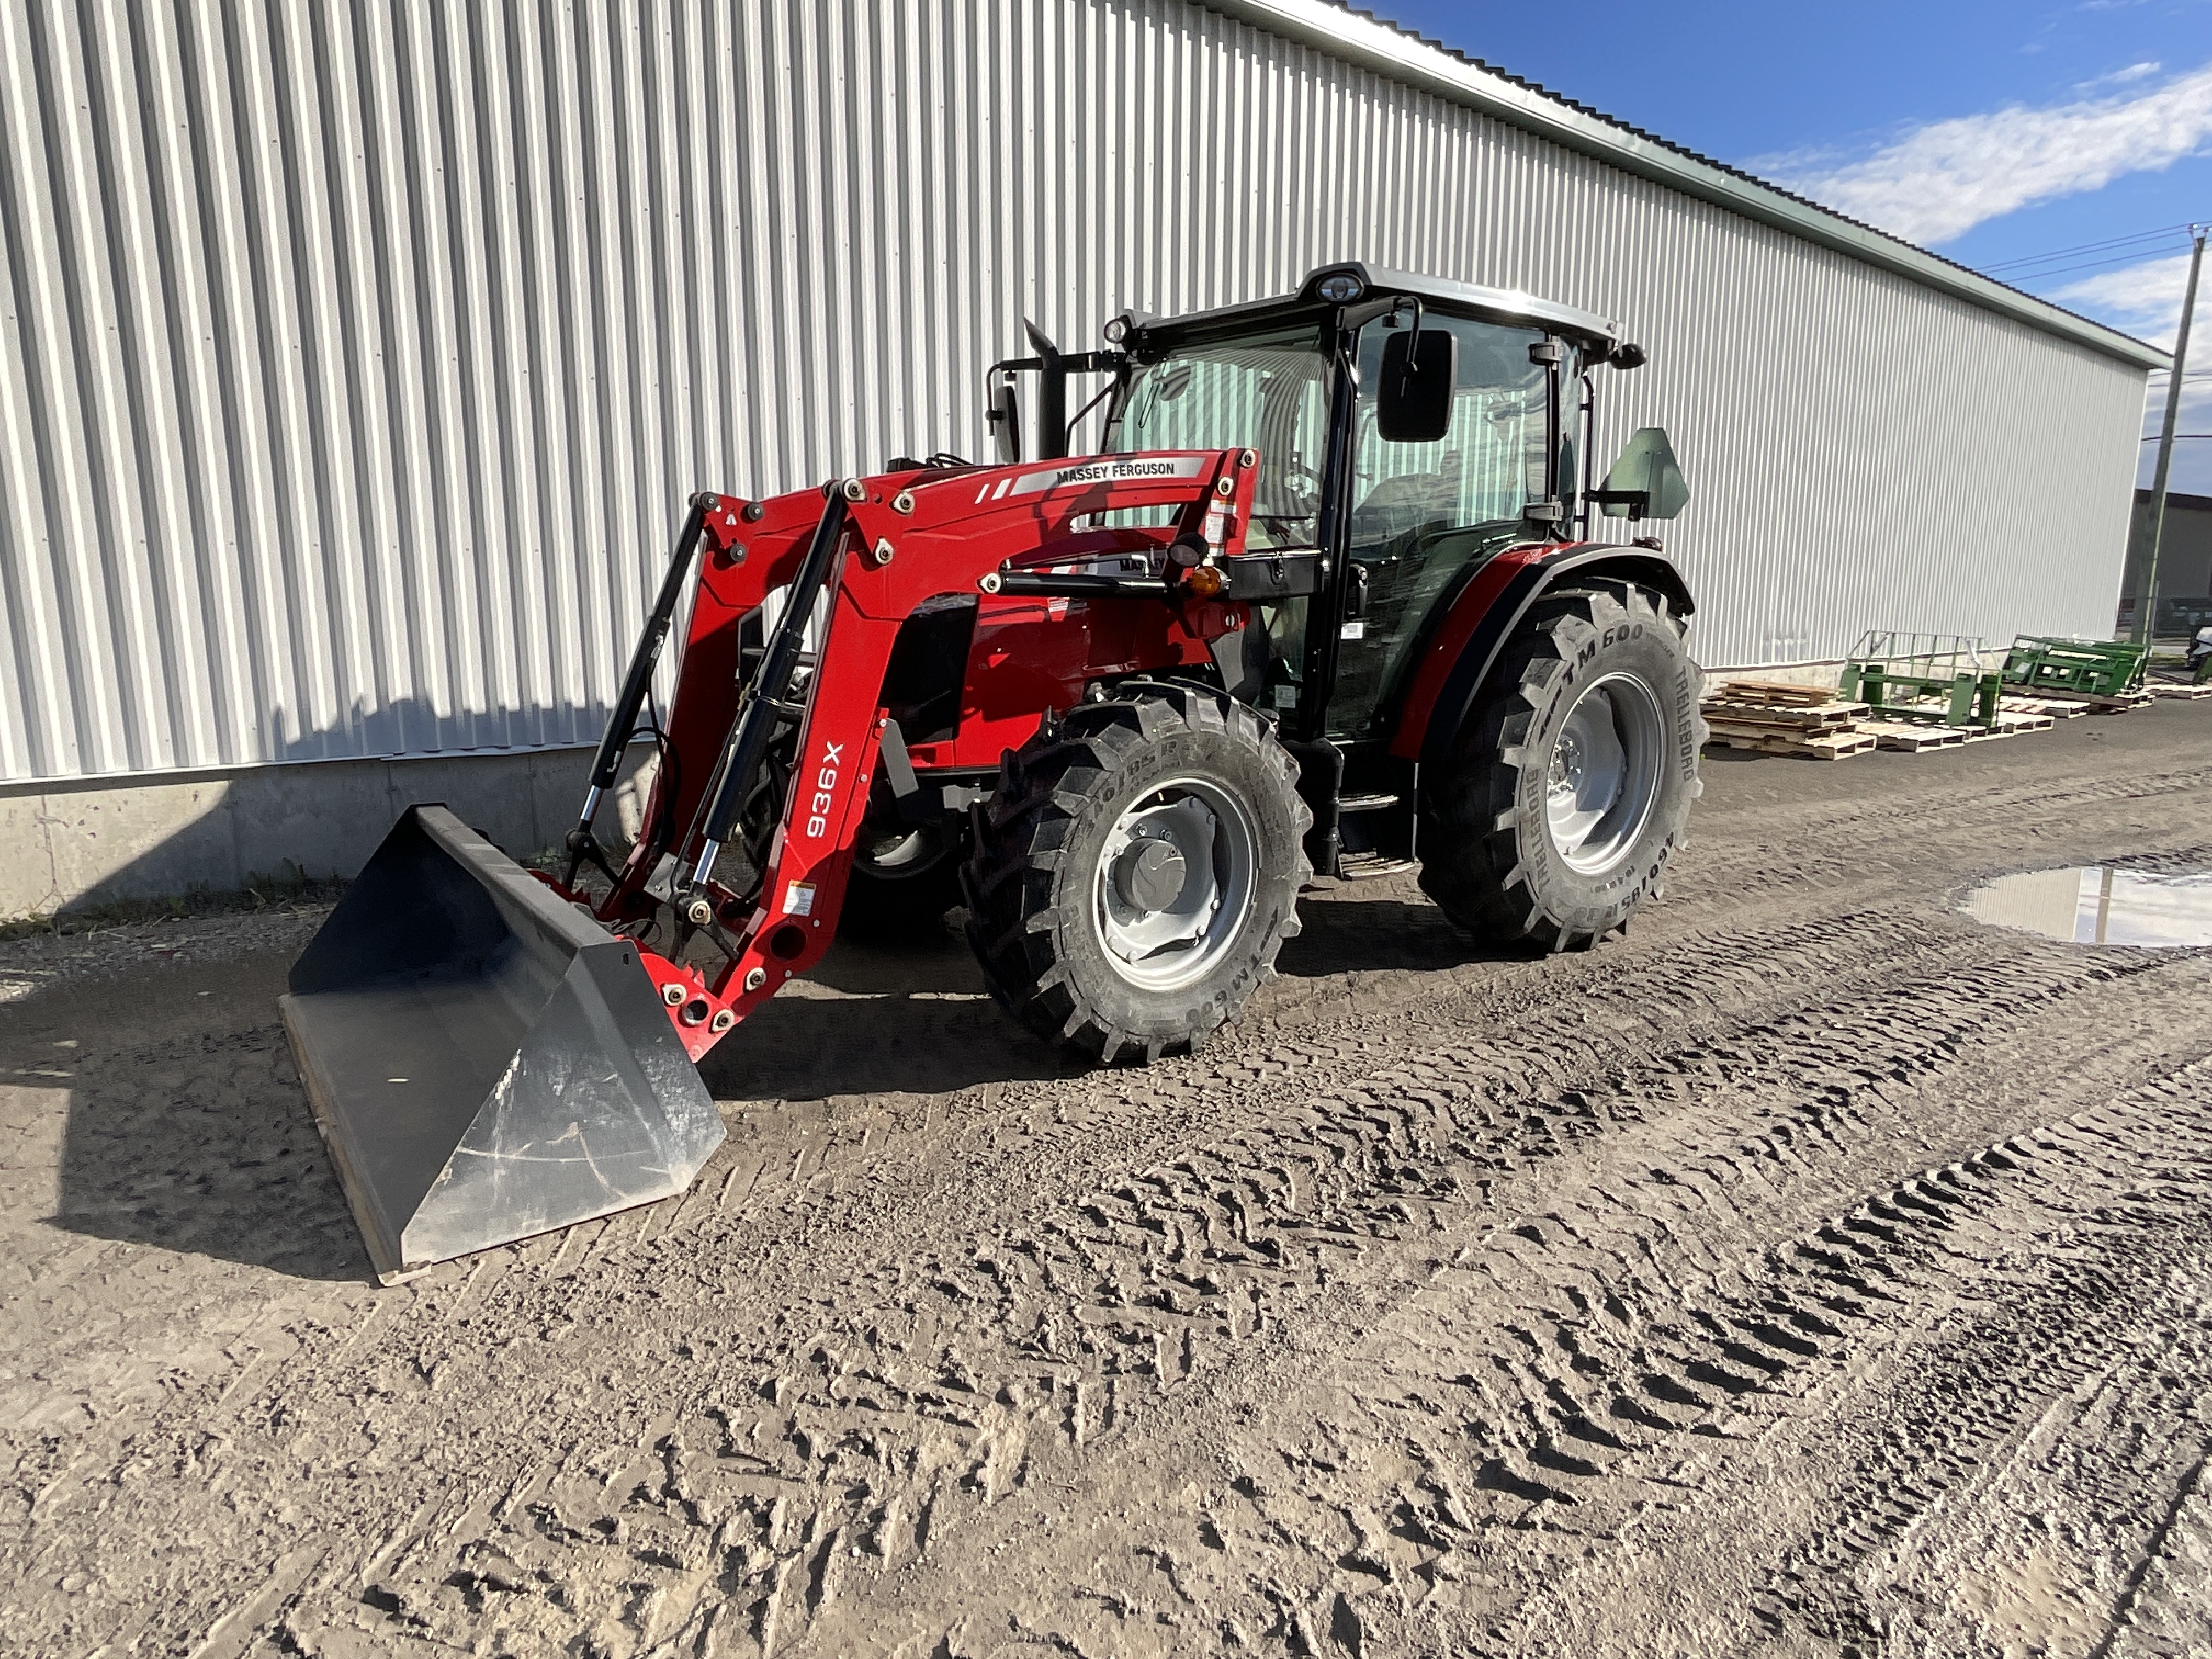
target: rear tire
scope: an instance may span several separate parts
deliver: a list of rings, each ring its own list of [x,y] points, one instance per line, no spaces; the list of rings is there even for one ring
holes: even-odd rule
[[[1690,806],[1701,791],[1697,763],[1707,732],[1699,712],[1702,676],[1683,646],[1684,623],[1669,614],[1664,597],[1627,583],[1595,582],[1541,598],[1506,648],[1435,781],[1425,787],[1420,832],[1421,886],[1464,929],[1489,942],[1529,941],[1553,951],[1586,947],[1625,924],[1638,903],[1659,892],[1668,863],[1684,843]]]
[[[945,914],[963,902],[958,820],[950,819],[883,836],[876,845],[855,848],[839,930],[851,939],[878,944],[903,944],[942,937]]]
[[[980,811],[966,877],[969,939],[994,998],[1028,1028],[1104,1061],[1189,1051],[1237,1013],[1273,969],[1281,941],[1297,933],[1297,898],[1310,873],[1302,842],[1311,814],[1296,791],[1297,767],[1257,714],[1230,697],[1199,689],[1158,684],[1110,702],[1083,704],[1007,758],[994,798]]]

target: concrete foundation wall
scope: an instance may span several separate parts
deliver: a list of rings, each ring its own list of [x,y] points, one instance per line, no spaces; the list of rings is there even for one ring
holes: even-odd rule
[[[518,859],[557,847],[575,820],[593,750],[580,748],[425,759],[348,761],[262,767],[131,781],[0,787],[0,921],[12,921],[125,899],[238,890],[264,880],[352,876],[408,805],[441,801]],[[597,823],[602,843],[625,845],[636,834],[653,757],[650,745],[637,745]]]
[[[240,890],[262,882],[353,876],[408,805],[441,801],[517,859],[556,848],[575,819],[593,750],[580,748],[420,759],[340,761],[63,784],[0,786],[0,923],[134,898]],[[653,765],[650,744],[635,746],[598,822],[603,845],[626,847],[637,833]],[[1707,670],[1708,691],[1735,677],[1834,686],[1839,664],[1826,662]]]

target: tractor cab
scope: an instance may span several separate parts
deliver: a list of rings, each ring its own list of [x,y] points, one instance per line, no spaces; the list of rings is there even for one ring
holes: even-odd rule
[[[1046,453],[1065,453],[1067,374],[1111,373],[1098,447],[1113,453],[1248,445],[1258,453],[1259,477],[1245,548],[1283,556],[1294,592],[1253,604],[1251,624],[1216,644],[1224,688],[1274,716],[1307,772],[1317,863],[1334,857],[1327,840],[1342,803],[1349,850],[1372,866],[1412,856],[1419,755],[1403,731],[1425,653],[1478,574],[1508,548],[1588,540],[1592,514],[1656,520],[1679,513],[1687,494],[1663,430],[1639,431],[1601,485],[1592,489],[1584,474],[1597,405],[1597,370],[1638,368],[1645,357],[1607,318],[1531,296],[1351,264],[1317,268],[1295,294],[1163,320],[1126,311],[1105,326],[1113,351],[1068,356],[1032,331],[1038,357],[994,366],[993,417],[1005,457],[1019,422],[1008,383],[1023,368],[1041,373],[1039,435]],[[1648,562],[1680,613],[1690,599],[1668,567]]]

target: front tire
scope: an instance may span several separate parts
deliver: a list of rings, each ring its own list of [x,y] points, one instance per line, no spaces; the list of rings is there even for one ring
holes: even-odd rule
[[[1425,789],[1420,829],[1421,885],[1458,925],[1488,942],[1529,941],[1553,951],[1587,946],[1625,924],[1636,907],[1659,891],[1668,863],[1684,843],[1690,806],[1701,791],[1697,763],[1707,732],[1698,710],[1703,677],[1682,643],[1685,628],[1658,594],[1627,583],[1597,582],[1540,599],[1502,657],[1435,781]]]
[[[1110,702],[1082,704],[1009,757],[994,799],[981,811],[966,877],[969,938],[994,997],[1028,1028],[1104,1061],[1189,1051],[1237,1012],[1273,969],[1282,940],[1297,933],[1297,896],[1310,874],[1302,843],[1311,814],[1295,790],[1298,769],[1258,714],[1228,696],[1199,689],[1159,684]]]

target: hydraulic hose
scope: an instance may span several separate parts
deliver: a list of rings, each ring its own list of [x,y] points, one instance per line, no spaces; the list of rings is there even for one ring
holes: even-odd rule
[[[588,860],[612,878],[591,830],[605,792],[614,784],[672,623],[675,610],[697,549],[706,514],[720,504],[719,496],[703,492],[693,495],[673,553],[647,621],[635,648],[619,695],[603,735],[589,775],[589,787],[577,825],[565,840],[570,858],[566,884],[573,887],[580,864]]]
[[[766,644],[759,669],[742,692],[714,793],[706,816],[704,839],[678,906],[678,915],[692,926],[704,926],[714,918],[708,884],[721,847],[727,839],[775,732],[817,600],[833,572],[842,544],[851,481],[837,480],[824,487],[828,501],[799,570],[788,589],[786,606]]]

